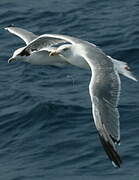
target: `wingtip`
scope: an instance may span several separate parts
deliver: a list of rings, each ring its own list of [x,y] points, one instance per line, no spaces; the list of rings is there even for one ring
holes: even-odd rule
[[[30,56],[30,52],[25,49],[23,49],[20,53],[19,55],[22,56]]]
[[[11,24],[7,26],[8,28],[13,27],[15,27],[15,25],[13,24]]]
[[[120,165],[115,164],[114,160],[113,162],[112,160],[112,165],[116,168],[120,168]]]
[[[11,24],[9,25],[3,29],[8,30],[8,28],[15,27],[14,24]]]
[[[122,163],[122,162],[121,158],[112,145],[107,141],[99,134],[100,140],[103,146],[105,151],[109,158],[112,162],[112,163],[114,166],[115,167],[121,168],[120,167],[120,166]]]

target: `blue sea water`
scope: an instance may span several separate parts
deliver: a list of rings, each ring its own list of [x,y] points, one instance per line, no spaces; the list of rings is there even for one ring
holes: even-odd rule
[[[13,24],[19,27],[24,28],[39,35],[45,33],[56,33],[72,35],[89,41],[96,44],[102,48],[104,52],[116,58],[127,62],[138,79],[139,79],[139,0],[121,0],[115,1],[109,0],[105,1],[87,0],[82,1],[78,0],[42,0],[38,1],[30,0],[1,0],[0,3],[0,180],[107,180],[139,180],[139,84],[121,76],[122,84],[122,91],[119,106],[121,126],[121,146],[119,146],[119,151],[123,159],[123,163],[120,169],[114,168],[108,159],[99,141],[93,121],[91,110],[91,104],[88,92],[88,86],[90,78],[90,72],[76,67],[68,66],[63,68],[59,68],[48,66],[37,66],[18,61],[8,65],[7,60],[15,49],[23,46],[24,42],[17,37],[4,30],[4,27]]]

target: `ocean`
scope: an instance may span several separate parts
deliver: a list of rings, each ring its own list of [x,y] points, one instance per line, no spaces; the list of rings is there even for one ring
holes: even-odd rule
[[[122,86],[121,96],[119,104],[120,119],[121,125],[121,144],[118,149],[123,161],[121,168],[114,168],[105,153],[100,142],[95,128],[91,111],[91,102],[88,89],[91,73],[87,70],[72,66],[58,67],[34,65],[19,61],[8,64],[7,61],[15,49],[24,46],[24,42],[19,38],[3,29],[9,25],[13,24],[18,27],[26,29],[38,35],[46,33],[63,34],[71,35],[91,42],[97,45],[107,54],[117,59],[127,62],[138,79],[139,79],[139,0],[121,0],[115,1],[109,0],[105,1],[87,0],[82,1],[78,0],[70,0],[66,1],[58,0],[33,0],[1,0],[0,3],[0,107],[0,180],[117,180],[139,180],[139,83],[121,76]]]

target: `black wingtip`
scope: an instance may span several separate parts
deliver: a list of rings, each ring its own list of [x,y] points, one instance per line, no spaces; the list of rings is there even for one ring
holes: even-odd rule
[[[6,27],[3,28],[6,30],[7,30],[12,27],[15,27],[14,24],[12,24]]]
[[[100,135],[99,134],[100,140],[103,146],[105,151],[109,158],[112,162],[113,165],[120,168],[120,166],[122,162],[121,158],[117,152],[115,150],[111,144],[107,141]]]
[[[15,27],[14,24],[11,24],[7,26],[7,28],[14,27]]]
[[[115,144],[120,144],[120,140],[118,140],[114,138],[110,135],[110,136],[112,140]]]
[[[30,56],[30,53],[25,49],[22,51],[21,51],[19,55],[22,56]]]

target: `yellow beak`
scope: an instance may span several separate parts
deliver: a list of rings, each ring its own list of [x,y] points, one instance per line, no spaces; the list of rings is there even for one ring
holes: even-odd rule
[[[55,56],[59,54],[60,53],[55,52],[51,52],[50,51],[49,56]]]

